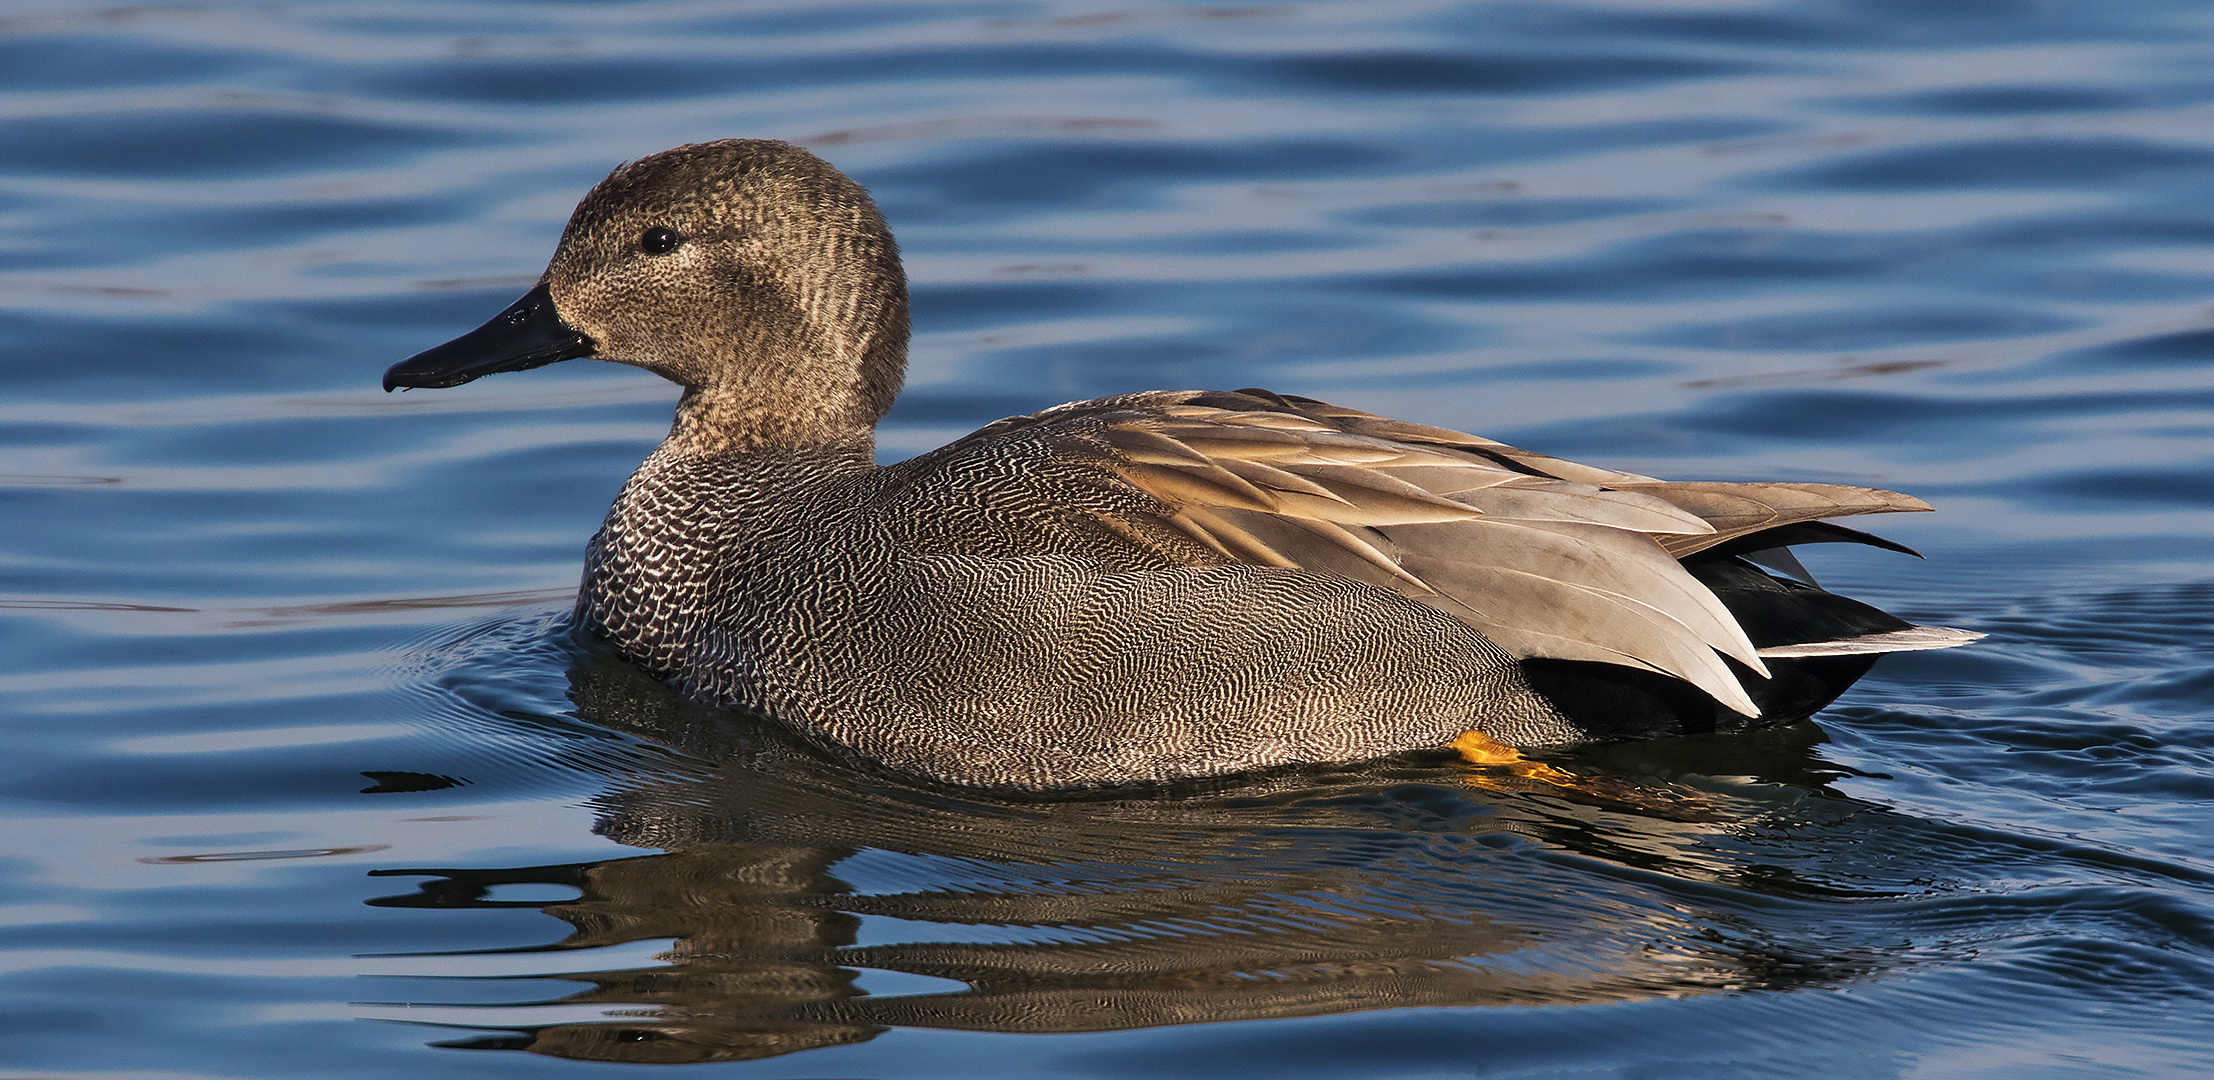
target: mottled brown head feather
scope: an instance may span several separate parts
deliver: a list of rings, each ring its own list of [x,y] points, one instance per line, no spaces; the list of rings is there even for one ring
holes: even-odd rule
[[[560,319],[598,343],[598,357],[651,370],[688,388],[678,430],[701,445],[802,445],[866,440],[900,388],[908,333],[908,301],[898,253],[888,228],[863,188],[800,147],[768,140],[726,140],[679,147],[626,164],[589,192],[573,213],[546,276]],[[654,229],[673,230],[683,242],[667,254],[642,250],[641,238]]]

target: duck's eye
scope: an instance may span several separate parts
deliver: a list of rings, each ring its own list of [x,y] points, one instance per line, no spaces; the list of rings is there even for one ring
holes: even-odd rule
[[[645,253],[651,255],[664,255],[674,251],[684,243],[684,237],[674,230],[666,227],[654,227],[645,231],[639,241],[639,247]]]

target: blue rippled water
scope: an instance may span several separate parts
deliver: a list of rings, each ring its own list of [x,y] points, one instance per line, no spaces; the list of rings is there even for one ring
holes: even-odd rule
[[[0,15],[0,1073],[44,1079],[637,1076],[624,1062],[714,1062],[713,1075],[780,1077],[2196,1077],[2214,1070],[2214,129],[2214,9],[2181,0],[1506,0],[1176,4],[1135,0],[188,3],[118,6],[23,0]],[[578,362],[435,394],[379,394],[384,366],[482,321],[534,279],[575,197],[621,159],[732,134],[804,142],[873,189],[907,250],[919,324],[911,387],[883,434],[887,455],[916,453],[1005,414],[1132,388],[1266,385],[1664,477],[1829,479],[1913,491],[1941,509],[1879,525],[1930,557],[1818,550],[1825,581],[1919,620],[1989,632],[1977,648],[1893,658],[1817,721],[1776,732],[1594,747],[1555,763],[1598,779],[1581,792],[1399,760],[1190,792],[1038,803],[949,795],[822,761],[763,727],[689,708],[561,635],[585,536],[666,424],[672,389],[633,371]]]

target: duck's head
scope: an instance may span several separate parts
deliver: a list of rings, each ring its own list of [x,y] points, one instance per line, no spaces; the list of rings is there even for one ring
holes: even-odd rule
[[[833,167],[797,146],[766,140],[728,140],[678,147],[620,167],[580,201],[538,286],[482,327],[391,367],[384,377],[385,389],[452,387],[491,373],[528,369],[571,358],[591,357],[645,368],[687,388],[678,428],[689,422],[716,442],[803,442],[865,437],[900,388],[908,329],[907,293],[894,241],[866,191]]]

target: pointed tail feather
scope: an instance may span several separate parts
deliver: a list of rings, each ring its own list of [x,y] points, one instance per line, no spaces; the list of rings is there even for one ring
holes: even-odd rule
[[[1982,633],[1935,626],[1915,626],[1906,629],[1861,635],[1837,640],[1801,643],[1763,648],[1757,651],[1763,658],[1860,655],[1944,649],[1965,645],[1985,637]]]

